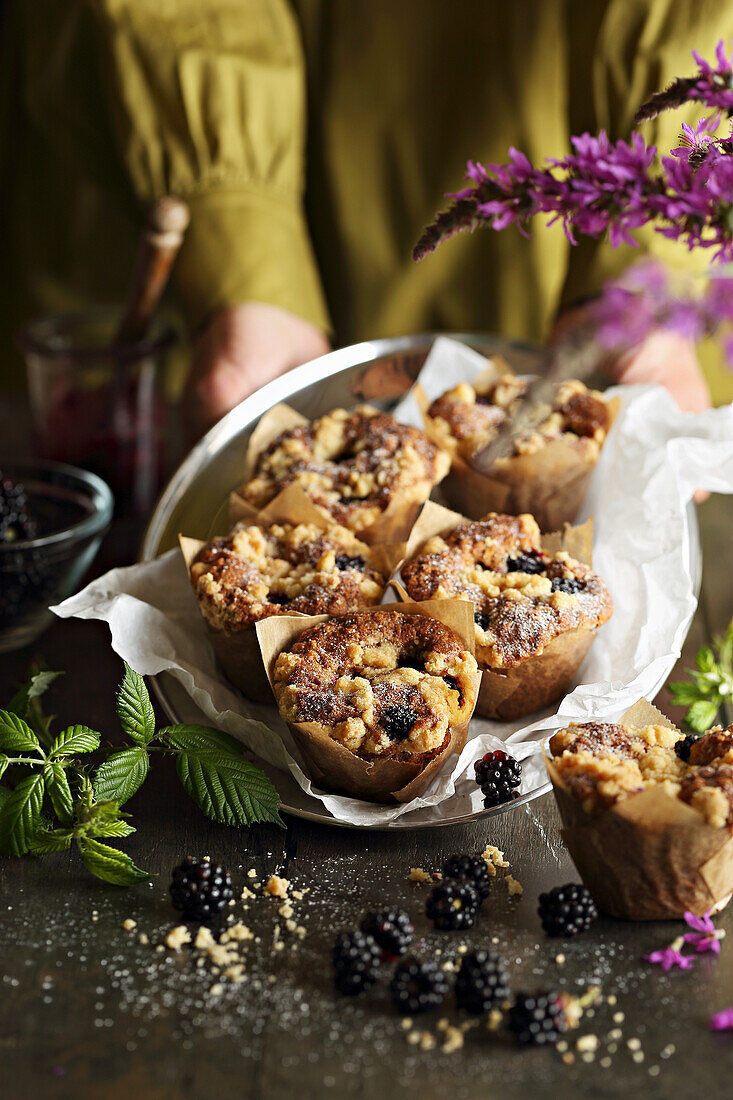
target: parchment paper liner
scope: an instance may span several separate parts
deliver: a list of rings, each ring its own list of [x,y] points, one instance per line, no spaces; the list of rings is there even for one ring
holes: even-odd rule
[[[204,618],[207,635],[221,667],[232,684],[238,688],[245,697],[256,702],[273,704],[271,688],[263,667],[260,650],[253,624],[240,631],[229,633],[216,629]],[[315,506],[299,486],[291,484],[260,512],[253,511],[236,493],[230,499],[230,518],[233,525],[241,519],[253,525],[268,526],[274,523],[307,523],[315,525],[325,531],[334,526],[333,521]],[[367,546],[361,542],[362,552],[367,554],[374,567],[388,579],[400,561],[404,558],[404,543]],[[196,556],[207,542],[179,535],[179,542],[188,573]],[[287,618],[309,618],[299,613],[294,613]]]
[[[479,519],[490,511],[512,514],[532,513],[543,532],[559,530],[563,524],[574,520],[582,504],[596,460],[586,457],[572,444],[560,439],[551,442],[533,454],[511,456],[493,467],[491,475],[478,472],[460,455],[453,455],[451,469],[442,484],[442,492],[450,505],[472,519]],[[471,383],[476,387],[490,386],[510,370],[504,360],[493,360]],[[423,417],[426,432],[433,441],[440,444],[440,437],[435,431],[427,414],[431,403],[418,380],[413,387],[413,394]],[[609,431],[621,405],[617,397],[606,400],[609,416]]]
[[[370,760],[361,758],[331,738],[321,724],[314,722],[288,723],[311,780],[324,788],[370,801],[407,803],[425,791],[434,777],[443,767],[450,756],[461,752],[465,745],[471,714],[462,724],[449,728],[450,736],[446,746],[426,764],[417,764],[376,757]],[[278,655],[291,645],[306,628],[327,621],[328,615],[303,618],[277,616],[258,622],[256,629],[264,666],[271,684],[274,678],[274,668]],[[382,604],[377,610],[395,610],[409,614],[419,614],[439,620],[460,636],[472,654],[474,652],[472,607],[464,601],[438,600],[419,603]],[[476,693],[480,682],[480,673],[472,677]]]
[[[230,497],[230,508],[235,507],[237,518],[249,518],[257,515],[257,511],[241,494],[242,488],[252,475],[259,455],[280,433],[310,422],[288,405],[280,403],[269,410],[259,421],[250,438],[245,458],[243,483]],[[369,545],[405,542],[423,502],[407,504],[395,498],[376,521],[366,529],[358,533],[358,537]],[[329,522],[336,522],[329,514],[313,505],[319,513],[326,516]],[[283,493],[273,499],[267,507],[272,507]]]
[[[600,909],[614,917],[637,920],[678,919],[688,910],[700,915],[710,909],[718,911],[726,906],[733,890],[733,829],[710,826],[694,808],[654,786],[622,800],[599,815],[587,815],[555,767],[546,742],[542,749],[563,824],[562,837],[580,875]],[[620,721],[637,728],[656,723],[675,728],[672,723],[643,698],[627,711]]]
[[[596,627],[585,626],[561,634],[550,642],[542,652],[511,668],[497,669],[482,666],[483,675],[475,713],[488,718],[506,720],[517,718],[543,708],[566,694],[596,635]],[[443,536],[460,524],[468,522],[466,517],[428,500],[417,520],[406,545],[405,561],[414,557],[428,540],[437,535]],[[581,563],[592,565],[592,518],[578,528],[566,524],[564,531],[544,534],[541,539],[541,546],[549,555],[564,550]],[[411,599],[397,576],[392,578],[391,586],[402,599]]]

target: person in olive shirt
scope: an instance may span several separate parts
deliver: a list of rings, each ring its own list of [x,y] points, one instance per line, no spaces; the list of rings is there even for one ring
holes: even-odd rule
[[[692,69],[691,48],[712,56],[717,38],[733,35],[733,15],[722,18],[719,0],[449,0],[47,0],[41,5],[17,1],[2,10],[4,109],[1,137],[5,270],[0,300],[3,381],[19,380],[23,369],[11,350],[12,332],[30,315],[121,299],[146,203],[167,192],[182,196],[193,217],[174,275],[173,292],[192,334],[192,364],[184,396],[190,424],[199,432],[262,383],[338,343],[423,330],[493,331],[528,339],[546,339],[562,306],[597,289],[640,253],[590,241],[572,249],[559,227],[537,227],[528,241],[513,230],[462,235],[416,266],[410,249],[448,191],[458,189],[466,157],[501,162],[512,143],[538,161],[567,150],[570,134],[606,128],[613,138],[629,134],[635,109],[649,93]],[[617,367],[620,378],[663,381],[685,408],[703,408],[709,399],[692,346],[680,338],[658,334]],[[695,107],[646,125],[644,136],[666,150],[675,144],[678,125],[701,114]],[[644,251],[703,270],[709,257],[695,256],[651,233],[641,235]]]

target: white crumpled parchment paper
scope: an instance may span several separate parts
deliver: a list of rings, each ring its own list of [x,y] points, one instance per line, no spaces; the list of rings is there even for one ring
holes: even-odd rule
[[[113,649],[139,673],[154,676],[166,670],[178,680],[211,724],[228,732],[272,765],[290,772],[302,789],[341,821],[364,826],[383,826],[418,809],[435,817],[465,814],[482,809],[481,795],[473,781],[473,763],[479,755],[508,741],[513,754],[523,761],[522,791],[536,789],[546,778],[539,745],[545,736],[573,720],[615,720],[640,697],[649,697],[670,672],[678,656],[696,605],[687,506],[697,488],[726,493],[733,491],[733,405],[693,415],[680,413],[668,393],[659,387],[619,387],[622,408],[597,465],[580,520],[594,516],[594,566],[609,586],[616,607],[612,620],[602,628],[579,674],[578,685],[553,713],[507,724],[474,718],[467,744],[458,760],[449,763],[424,796],[407,805],[380,806],[316,789],[302,771],[292,739],[276,708],[251,704],[227,683],[216,667],[179,550],[169,551],[154,562],[111,571],[53,609],[58,616],[105,620],[109,624]],[[471,381],[484,366],[484,358],[458,342],[443,337],[436,342],[419,378],[430,398],[461,380]],[[419,411],[408,396],[395,411],[401,419],[420,425]]]

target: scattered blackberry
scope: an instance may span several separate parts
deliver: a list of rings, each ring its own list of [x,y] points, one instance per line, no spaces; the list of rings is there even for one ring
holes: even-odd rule
[[[277,605],[284,605],[290,602],[289,597],[283,593],[276,593],[270,592],[268,595],[268,602]]]
[[[372,936],[359,931],[343,933],[336,940],[333,950],[333,960],[335,972],[335,988],[344,995],[357,995],[376,982],[381,956],[380,948]]]
[[[412,941],[414,933],[414,928],[409,916],[405,911],[398,908],[387,908],[366,914],[361,924],[361,930],[372,937],[385,953],[396,958],[405,954]]]
[[[476,856],[458,854],[450,857],[446,862],[443,868],[443,880],[463,880],[468,881],[474,886],[481,902],[488,896],[490,889],[490,877],[487,865],[483,858]]]
[[[340,554],[335,556],[335,562],[336,568],[342,571],[351,569],[363,572],[366,566],[365,558],[358,556],[351,557],[345,554]]]
[[[222,910],[233,897],[233,890],[229,872],[224,868],[207,860],[202,861],[190,856],[173,870],[170,890],[173,907],[181,911],[186,919],[202,922],[207,922]]]
[[[457,692],[459,697],[459,705],[463,705],[464,697],[463,693],[461,690],[457,680],[455,677],[448,675],[441,677],[451,690],[452,690]]]
[[[531,551],[519,553],[514,557],[507,558],[506,565],[507,572],[520,572],[531,575],[545,572],[546,564],[543,554],[539,551]]]
[[[438,930],[458,930],[471,927],[475,920],[480,903],[479,895],[473,883],[463,880],[446,880],[434,888],[426,903],[426,914]]]
[[[493,952],[480,950],[464,956],[456,979],[455,992],[458,1005],[473,1014],[478,1015],[488,1012],[494,1006],[509,999],[510,993],[509,976],[502,959]]]
[[[679,758],[685,762],[689,762],[691,749],[697,739],[694,734],[689,734],[675,743],[674,748],[675,752]]]
[[[533,994],[520,993],[516,997],[508,1015],[508,1028],[520,1044],[544,1045],[556,1043],[567,1028],[567,1022],[556,994],[547,992],[538,992]]]
[[[569,594],[574,594],[580,591],[583,587],[582,582],[575,578],[553,578],[551,585],[552,592],[560,591]]]
[[[550,936],[571,936],[588,929],[593,922],[598,919],[598,911],[589,891],[584,885],[571,883],[553,889],[549,892],[540,895],[538,911],[544,930]]]
[[[522,767],[521,763],[500,749],[486,754],[475,763],[475,778],[484,796],[484,807],[489,808],[516,798],[521,780]]]
[[[36,524],[29,514],[28,509],[28,498],[24,486],[8,477],[3,477],[0,471],[0,541],[7,542],[36,538],[38,533]]]
[[[390,986],[393,1002],[398,1012],[403,1015],[412,1015],[427,1011],[440,1005],[448,994],[448,983],[445,975],[436,962],[430,960],[422,962],[415,959],[403,960],[396,968]]]
[[[407,738],[417,718],[415,711],[406,704],[398,703],[384,708],[378,722],[391,741],[402,741]]]
[[[480,626],[482,630],[487,630],[490,624],[490,615],[486,612],[476,611],[474,614],[474,620],[476,624]]]

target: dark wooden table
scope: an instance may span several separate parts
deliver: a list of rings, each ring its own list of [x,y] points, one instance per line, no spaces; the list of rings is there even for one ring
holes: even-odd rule
[[[91,880],[74,854],[0,864],[0,927],[3,1025],[0,1031],[0,1095],[6,1100],[45,1096],[92,1100],[168,1098],[418,1097],[422,1100],[498,1097],[592,1096],[721,1097],[732,1095],[733,1034],[710,1034],[709,1014],[733,1003],[733,943],[724,942],[721,957],[701,956],[692,971],[663,973],[642,960],[645,953],[670,942],[681,929],[678,924],[633,924],[603,920],[589,933],[566,942],[545,939],[535,912],[539,891],[577,877],[561,843],[552,796],[475,826],[402,833],[345,831],[287,818],[287,829],[231,830],[208,822],[182,792],[170,761],[156,757],[149,781],[128,805],[138,831],[124,843],[139,864],[157,875],[152,884],[119,890]],[[494,945],[510,963],[515,989],[552,988],[578,993],[597,984],[605,999],[557,1051],[516,1048],[481,1025],[467,1031],[463,1048],[448,1052],[439,1021],[462,1022],[452,1002],[405,1028],[391,1009],[385,982],[355,1001],[333,995],[329,952],[336,931],[355,926],[366,909],[387,903],[400,903],[415,917],[417,952],[455,961],[462,946]],[[208,854],[231,868],[237,887],[259,883],[275,871],[291,880],[291,890],[309,891],[293,901],[294,919],[306,935],[288,932],[276,900],[258,895],[233,909],[258,937],[243,947],[246,981],[219,983],[209,961],[197,968],[190,946],[175,954],[161,945],[176,920],[166,894],[171,867],[187,853]],[[102,624],[69,621],[56,624],[30,651],[4,656],[0,664],[0,700],[7,701],[33,655],[66,672],[52,699],[60,721],[83,721],[115,740],[114,692],[122,671]],[[475,928],[466,934],[434,932],[422,913],[428,888],[407,881],[411,866],[437,870],[452,852],[479,852],[488,844],[499,846],[512,866],[499,871]],[[705,576],[701,603],[680,668],[690,663],[697,645],[733,616],[733,590],[727,565],[733,501],[715,497],[699,509],[704,546]],[[510,898],[505,878],[510,872],[524,886],[523,896]],[[733,931],[733,911],[722,915],[719,926]],[[663,691],[658,704],[678,719]],[[132,932],[122,928],[128,918],[137,922]]]

